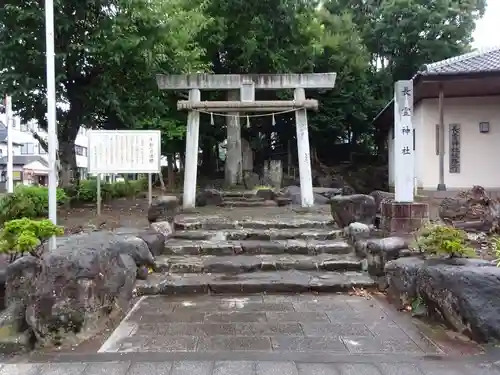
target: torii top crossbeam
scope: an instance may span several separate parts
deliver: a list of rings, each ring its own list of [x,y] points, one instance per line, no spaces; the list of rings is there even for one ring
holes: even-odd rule
[[[306,73],[303,74],[216,74],[164,75],[160,74],[156,76],[157,83],[159,88],[165,90],[187,90],[191,89],[210,90],[227,90],[240,89],[244,83],[254,83],[256,89],[294,89],[298,88],[311,89],[330,89],[334,88],[336,79],[336,73]]]

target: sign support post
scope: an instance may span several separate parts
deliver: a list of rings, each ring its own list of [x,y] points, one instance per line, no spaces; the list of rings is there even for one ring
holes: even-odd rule
[[[150,173],[148,173],[148,200],[150,207],[152,203],[152,184],[153,186],[152,178],[152,174]]]
[[[101,214],[101,204],[102,200],[101,189],[101,174],[99,173],[98,172],[96,180],[97,182],[96,192],[97,208],[97,216],[100,216]]]

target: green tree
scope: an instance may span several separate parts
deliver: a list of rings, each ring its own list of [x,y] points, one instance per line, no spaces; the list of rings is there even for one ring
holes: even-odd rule
[[[204,69],[201,59],[203,51],[197,44],[198,33],[209,23],[203,12],[203,3],[186,0],[91,0],[87,1],[65,0],[56,0],[54,5],[55,13],[55,38],[57,99],[60,104],[57,109],[58,127],[59,156],[64,172],[61,181],[65,184],[69,182],[71,174],[77,171],[74,150],[74,142],[80,126],[112,128],[161,128],[167,136],[173,137],[181,135],[178,118],[172,113],[172,97],[158,91],[154,77],[156,73],[175,73]],[[14,109],[25,121],[36,120],[41,127],[46,129],[45,38],[44,10],[36,0],[5,0],[0,12],[0,69],[3,73],[0,91],[12,93]]]
[[[334,144],[347,146],[348,150],[355,151],[359,143],[365,143],[364,152],[369,151],[371,130],[369,126],[371,116],[378,103],[374,98],[370,81],[372,77],[372,70],[370,64],[370,56],[364,44],[350,13],[332,14],[325,9],[320,9],[318,16],[321,26],[321,52],[314,61],[315,69],[322,71],[330,70],[337,73],[336,86],[333,90],[315,95],[321,103],[319,112],[311,117],[312,136],[319,155],[324,157],[333,155],[331,146]]]
[[[424,64],[456,56],[469,50],[476,21],[485,14],[486,0],[328,0],[324,6],[333,14],[338,14],[347,10],[351,13],[366,46],[371,56],[371,65],[379,70],[379,80],[383,81],[376,83],[385,99],[392,95],[392,83],[397,80],[411,78]]]

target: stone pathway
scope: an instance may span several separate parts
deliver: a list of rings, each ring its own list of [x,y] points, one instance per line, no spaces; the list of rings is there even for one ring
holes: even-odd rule
[[[177,297],[142,297],[96,354],[56,353],[32,356],[20,363],[4,363],[0,369],[0,375],[267,375],[500,375],[500,363],[495,363],[500,357],[494,353],[474,355],[459,353],[446,353],[436,344],[422,335],[406,316],[397,313],[380,301],[369,296],[327,295],[259,295],[235,297],[211,296]]]
[[[373,298],[343,295],[306,295],[285,296],[273,295],[259,295],[236,297],[206,296],[180,297],[143,297],[135,306],[98,352],[104,353],[176,352],[211,353],[256,352],[263,354],[296,353],[308,353],[327,357],[333,354],[390,354],[434,355],[442,353],[438,347],[420,335],[412,325],[402,327],[395,321],[395,317]]]

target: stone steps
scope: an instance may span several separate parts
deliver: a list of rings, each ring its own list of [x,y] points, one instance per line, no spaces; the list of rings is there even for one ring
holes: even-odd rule
[[[165,243],[163,255],[209,255],[220,256],[244,254],[288,254],[311,255],[316,255],[325,253],[330,254],[346,254],[353,253],[353,247],[344,240],[328,240],[324,241],[312,240],[277,240],[269,241],[249,240],[235,241],[213,240],[197,241],[173,239],[169,239]]]
[[[225,207],[276,207],[278,204],[273,200],[226,200],[226,199],[218,206]]]
[[[175,218],[175,231],[166,242],[163,250],[156,254],[154,271],[148,278],[137,282],[136,291],[138,295],[201,293],[293,293],[316,292],[345,292],[357,288],[375,288],[375,282],[366,271],[366,262],[356,256],[353,248],[344,238],[344,231],[336,228],[329,214],[319,209],[317,213],[286,211],[275,208],[249,209],[224,210],[220,215],[182,214]],[[236,192],[238,198],[232,202],[246,202],[245,192]]]
[[[292,219],[273,218],[265,219],[253,219],[233,220],[227,217],[222,217],[218,215],[206,215],[200,216],[177,217],[175,221],[175,230],[197,230],[201,229],[206,230],[246,229],[303,229],[336,228],[333,219],[322,216],[317,217],[311,216],[302,217],[298,215]]]
[[[253,202],[262,202],[266,200],[264,198],[253,195],[254,196],[240,196],[228,197],[223,195],[224,200],[234,201]]]
[[[190,240],[251,240],[260,240],[264,241],[275,240],[299,239],[316,240],[329,240],[340,239],[343,235],[343,230],[337,229],[324,229],[320,228],[316,229],[309,229],[305,228],[301,229],[251,229],[231,229],[215,231],[213,230],[200,230],[178,231],[173,233],[172,238]]]
[[[300,255],[270,255],[269,254],[252,256],[241,255],[225,256],[163,256],[157,257],[156,262],[155,272],[162,273],[223,273],[236,274],[265,271],[297,270],[308,271],[363,271],[363,261],[352,255],[338,255],[322,254],[314,256]]]
[[[226,191],[222,192],[223,199],[224,198],[251,198],[256,196],[255,193],[255,191],[249,190],[247,191]]]
[[[165,295],[210,293],[221,294],[226,293],[231,294],[250,293],[296,293],[317,292],[334,293],[350,291],[354,288],[375,288],[375,281],[367,273],[354,271],[342,272],[328,272],[288,270],[284,271],[256,272],[231,275],[220,273],[205,274],[201,273],[166,274],[152,273],[147,280],[139,280],[136,285],[135,294],[140,295]]]

